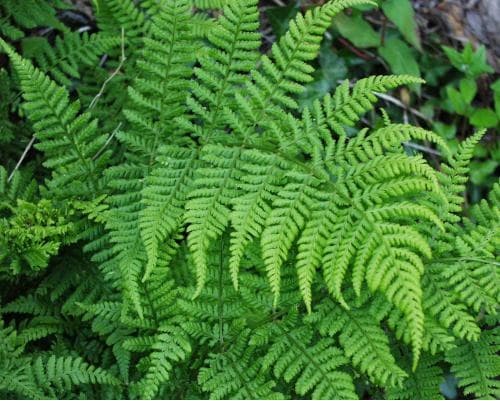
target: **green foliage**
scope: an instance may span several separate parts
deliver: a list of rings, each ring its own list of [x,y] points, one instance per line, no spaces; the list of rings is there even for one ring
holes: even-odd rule
[[[0,242],[2,249],[0,256],[0,263],[7,265],[9,269],[9,274],[16,275],[31,269],[35,272],[47,266],[50,256],[57,254],[63,241],[68,240],[63,238],[70,234],[71,227],[65,220],[64,215],[60,214],[58,210],[54,208],[49,200],[43,199],[37,204],[19,200],[11,212],[13,214],[0,221],[1,233]],[[26,262],[27,267],[23,266]]]
[[[408,42],[421,51],[420,37],[417,24],[415,19],[415,15],[412,4],[410,0],[385,0],[381,2],[381,7],[385,15],[395,24],[402,35]]]
[[[409,399],[432,400],[440,400],[445,398],[439,393],[439,387],[443,379],[443,374],[442,370],[438,365],[438,359],[430,356],[424,356],[421,361],[418,368],[414,372],[410,372],[408,378],[406,379],[401,387],[393,387],[388,389],[386,395],[387,399]]]
[[[19,333],[11,327],[0,327],[0,336],[2,344],[0,371],[0,391],[5,397],[21,398],[25,397],[34,398],[61,398],[72,394],[72,388],[86,384],[117,386],[121,384],[114,376],[102,369],[91,365],[85,362],[80,358],[69,355],[64,356],[36,354],[32,355],[24,350],[26,343],[21,332]]]
[[[71,80],[80,79],[80,74],[79,70],[83,67],[87,67],[95,65],[98,61],[100,56],[119,44],[119,37],[108,37],[100,33],[89,35],[86,33],[81,34],[73,33],[67,33],[63,37],[57,36],[53,47],[43,38],[28,38],[23,41],[23,49],[25,57],[34,58],[41,69],[51,75],[60,85],[71,86]]]
[[[466,397],[498,397],[497,316],[499,296],[498,268],[500,185],[493,186],[489,197],[464,210],[464,194],[475,147],[485,133],[481,130],[454,148],[440,135],[420,127],[392,122],[384,109],[373,127],[366,124],[366,116],[375,116],[378,97],[404,85],[422,85],[422,79],[409,75],[377,75],[337,84],[334,66],[338,57],[323,39],[331,25],[348,17],[342,10],[367,4],[361,0],[330,1],[289,18],[288,25],[267,53],[261,54],[258,0],[216,1],[167,0],[163,1],[95,0],[93,9],[100,31],[91,35],[64,32],[52,42],[39,38],[25,38],[23,58],[6,40],[0,43],[10,62],[0,77],[0,87],[9,97],[21,90],[22,106],[0,104],[1,122],[9,131],[0,138],[9,148],[8,164],[0,169],[0,396],[5,398],[192,399],[213,398],[265,399],[300,398],[341,399],[367,398],[437,399],[445,372],[454,375]],[[34,136],[35,148],[24,151],[12,145],[16,120],[26,121],[28,136]],[[469,104],[477,93],[475,81],[469,77],[459,83],[459,98]],[[400,29],[406,29],[410,12],[396,16],[395,1],[383,6]],[[396,44],[397,37],[383,44],[391,53],[398,52]],[[409,147],[429,149],[436,158],[428,158]],[[313,67],[319,54],[319,65],[330,73],[318,74]]]
[[[475,78],[484,73],[489,73],[493,72],[492,67],[487,64],[486,55],[486,50],[484,46],[481,46],[475,51],[470,43],[467,43],[462,52],[456,51],[455,49],[448,47],[443,47],[444,51],[454,67],[468,76]]]
[[[332,51],[342,64],[360,68],[359,74],[374,73],[379,74],[380,70],[400,74],[408,74],[424,77],[431,86],[423,88],[417,84],[409,87],[418,94],[425,89],[425,96],[417,98],[403,89],[397,97],[402,103],[388,101],[387,105],[389,114],[400,116],[401,112],[408,114],[408,107],[413,107],[410,117],[430,127],[446,140],[451,149],[456,149],[460,141],[469,135],[472,129],[489,128],[488,133],[476,149],[475,160],[471,162],[471,181],[467,196],[476,203],[494,183],[500,161],[498,142],[498,133],[500,117],[498,113],[498,84],[495,80],[493,68],[488,64],[486,48],[468,43],[461,50],[442,44],[447,43],[442,31],[438,30],[437,35],[427,35],[422,38],[418,24],[411,2],[407,0],[381,0],[378,12],[368,8],[353,9],[335,16],[332,34],[333,44],[337,38],[337,48]],[[309,90],[314,95],[325,83],[319,81]],[[320,61],[318,77],[325,68]],[[339,49],[339,41],[347,50]],[[313,102],[306,100],[309,106]]]
[[[498,329],[492,329],[483,332],[479,341],[472,343],[462,343],[448,352],[445,359],[451,364],[452,372],[458,377],[460,385],[464,387],[464,394],[474,394],[479,398],[497,399],[499,395],[500,390],[497,378],[500,367],[498,359],[499,344],[498,335]]]
[[[57,9],[68,8],[67,4],[59,0],[27,0],[22,3],[15,0],[4,0],[0,6],[0,31],[2,35],[10,39],[16,40],[24,36],[23,29],[32,29],[38,27],[53,27],[62,30],[67,28],[56,18],[56,13]]]

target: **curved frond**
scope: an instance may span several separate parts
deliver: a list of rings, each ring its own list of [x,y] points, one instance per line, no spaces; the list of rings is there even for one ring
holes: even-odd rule
[[[8,54],[19,77],[25,100],[24,106],[33,124],[39,143],[35,146],[46,154],[45,166],[54,170],[51,186],[56,193],[59,188],[68,188],[74,196],[86,196],[96,193],[98,186],[102,185],[97,177],[97,172],[102,168],[110,154],[109,151],[99,152],[106,141],[107,135],[99,134],[97,128],[97,121],[92,119],[89,113],[80,113],[80,105],[78,101],[74,102],[69,102],[69,94],[66,89],[58,86],[39,70],[33,67],[29,61],[23,59],[8,46],[4,41],[0,39],[0,44]]]

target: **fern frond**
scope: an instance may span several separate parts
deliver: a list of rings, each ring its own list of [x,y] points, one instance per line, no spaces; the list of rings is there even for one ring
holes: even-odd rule
[[[158,148],[162,144],[168,143],[173,144],[175,139],[180,140],[175,134],[176,129],[175,118],[184,114],[185,110],[185,100],[189,84],[188,80],[192,73],[189,63],[193,62],[197,47],[196,42],[191,38],[190,29],[191,17],[188,0],[171,0],[161,7],[152,20],[151,35],[144,39],[144,47],[137,62],[139,72],[138,76],[128,90],[130,105],[123,111],[131,125],[130,129],[118,136],[134,153],[141,155],[144,162],[149,163],[154,162]]]
[[[108,202],[112,206],[105,215],[106,219],[106,228],[109,233],[109,241],[112,247],[112,251],[106,254],[105,263],[110,266],[110,270],[119,270],[121,277],[121,283],[126,299],[131,301],[141,317],[143,313],[140,301],[139,283],[143,273],[143,263],[145,259],[145,251],[141,240],[138,222],[139,214],[142,208],[140,203],[143,186],[141,180],[145,174],[145,167],[129,164],[123,164],[107,170],[108,186],[116,191],[116,194],[109,197]]]
[[[376,93],[385,93],[400,86],[419,83],[423,83],[422,79],[416,77],[403,75],[395,76],[372,76],[358,80],[350,89],[349,81],[345,81],[338,86],[333,95],[328,94],[321,100],[321,108],[324,112],[329,126],[337,135],[345,135],[345,130],[342,126],[354,126],[366,112],[372,109],[374,104],[378,101]]]
[[[59,391],[69,391],[71,386],[89,383],[117,385],[121,384],[115,377],[101,368],[97,368],[85,362],[80,358],[69,357],[57,357],[53,355],[48,358],[40,357],[33,361],[29,369],[33,379],[37,381],[41,387],[50,392],[54,390]]]
[[[449,210],[445,215],[448,220],[453,223],[457,222],[457,217],[452,213],[459,213],[462,209],[463,197],[463,193],[469,170],[469,163],[473,156],[474,149],[486,132],[485,130],[480,130],[461,143],[453,157],[448,164],[442,164],[442,170],[443,174],[440,174],[440,180],[449,199]]]
[[[399,399],[440,400],[445,399],[439,391],[443,378],[443,372],[440,366],[438,366],[438,359],[424,354],[416,370],[409,373],[409,377],[404,381],[402,386],[389,388],[386,393],[386,397],[389,399]]]
[[[33,57],[40,69],[53,77],[56,82],[67,87],[71,85],[71,80],[80,78],[80,71],[82,66],[93,66],[97,64],[100,56],[104,54],[109,50],[119,45],[120,41],[119,37],[113,37],[99,33],[89,35],[86,31],[82,34],[71,32],[61,36],[56,37],[53,47],[48,44],[44,39],[38,38],[31,38],[24,41],[25,56]]]
[[[340,1],[330,1],[320,7],[316,7],[307,11],[305,15],[299,14],[290,23],[289,31],[280,38],[279,42],[273,44],[270,56],[264,55],[259,60],[260,68],[251,73],[253,81],[247,83],[245,88],[237,92],[235,96],[237,115],[241,117],[239,123],[226,112],[230,125],[243,138],[248,137],[256,126],[269,128],[273,119],[281,119],[287,110],[293,110],[298,108],[297,103],[291,96],[304,90],[303,85],[311,81],[314,68],[307,63],[316,57],[324,33],[331,23],[332,18],[344,9],[351,6],[370,3],[370,0],[342,0]]]
[[[173,119],[184,112],[184,104],[188,82],[191,71],[187,64],[192,60],[195,46],[190,39],[190,16],[188,0],[172,0],[160,9],[152,20],[151,37],[145,38],[145,46],[138,63],[140,73],[129,90],[131,108],[124,112],[131,125],[129,130],[117,134],[118,139],[128,148],[127,158],[131,163],[109,171],[110,176],[117,175],[109,184],[119,192],[109,199],[115,206],[107,226],[110,234],[116,260],[122,272],[123,286],[139,314],[142,315],[139,292],[141,278],[147,277],[156,264],[154,259],[149,260],[146,272],[143,267],[144,262],[157,254],[156,248],[158,243],[154,238],[154,227],[152,234],[146,234],[146,248],[140,239],[141,231],[140,219],[144,206],[141,201],[146,179],[152,171],[160,145],[176,137]],[[148,196],[154,196],[151,189]]]
[[[199,9],[220,9],[227,5],[231,1],[227,0],[191,0],[193,6]]]
[[[354,366],[367,375],[375,383],[396,386],[401,384],[407,375],[397,364],[391,352],[388,339],[379,322],[370,312],[367,308],[355,308],[348,310],[339,306],[328,300],[320,305],[310,317],[310,321],[315,322],[322,335],[332,337],[338,334],[340,343],[346,356],[351,359]]]
[[[98,155],[108,136],[97,132],[97,121],[93,120],[89,113],[80,114],[80,105],[78,101],[70,103],[68,92],[63,88],[58,86],[39,70],[33,67],[29,61],[23,59],[12,50],[4,41],[0,40],[0,44],[8,54],[19,77],[25,100],[25,109],[32,122],[39,142],[36,147],[45,152],[47,158],[44,165],[55,170],[51,186],[56,192],[59,187],[69,188],[74,195],[88,196],[95,193],[102,184],[96,174],[105,164],[110,152],[105,151]]]
[[[199,295],[205,283],[208,268],[206,259],[206,255],[210,242],[219,238],[225,230],[229,222],[230,214],[229,206],[232,199],[237,196],[237,179],[241,174],[238,168],[238,162],[241,152],[240,148],[229,148],[208,145],[202,149],[201,160],[210,165],[197,170],[186,207],[185,219],[188,224],[188,243],[196,266],[197,288],[195,296]]]
[[[498,399],[500,395],[500,386],[497,380],[500,372],[500,357],[498,356],[499,346],[499,337],[498,328],[494,329],[486,330],[481,333],[480,339],[476,342],[460,342],[458,346],[450,350],[446,354],[446,359],[451,365],[451,371],[456,375],[459,380],[459,386],[463,388],[466,395],[474,394],[478,398]]]
[[[249,333],[248,329],[239,333],[238,338],[228,351],[221,353],[210,354],[204,365],[200,370],[198,377],[198,381],[204,391],[209,392],[211,399],[225,399],[229,398],[244,399],[280,399],[284,395],[274,391],[275,382],[271,380],[266,374],[261,371],[261,365],[258,360],[255,360],[255,347],[248,345]]]
[[[141,211],[139,224],[147,255],[148,260],[143,280],[147,278],[157,263],[159,246],[164,241],[179,227],[188,193],[191,189],[194,172],[197,166],[198,152],[194,149],[189,149],[169,147],[165,147],[160,151],[160,155],[157,160],[160,166],[154,170],[147,179],[143,194],[143,201],[145,208]]]
[[[451,328],[454,334],[460,338],[465,338],[470,341],[476,341],[480,333],[480,330],[475,321],[474,317],[469,314],[465,305],[459,301],[458,297],[447,292],[446,284],[441,277],[442,269],[442,265],[436,264],[432,264],[426,268],[422,283],[424,288],[423,303],[424,310],[435,316],[445,327]]]
[[[241,176],[238,186],[245,194],[233,199],[232,204],[231,220],[233,231],[231,232],[230,249],[231,256],[229,266],[234,286],[238,289],[238,270],[246,248],[252,241],[260,236],[271,210],[271,204],[278,189],[278,185],[284,177],[288,166],[286,162],[271,155],[256,151],[247,150],[241,153]]]
[[[495,314],[500,297],[499,289],[498,266],[499,232],[500,210],[495,202],[488,202],[484,200],[481,204],[473,207],[471,211],[478,220],[474,221],[463,218],[463,227],[457,226],[450,228],[450,233],[442,237],[436,246],[439,253],[433,262],[429,271],[435,277],[435,281],[440,283],[446,293],[450,293],[463,304],[477,312],[484,311]],[[463,317],[456,318],[463,322]]]
[[[135,338],[124,342],[123,347],[130,351],[136,351],[153,350],[148,356],[148,366],[143,378],[136,383],[132,384],[134,390],[139,394],[140,398],[149,399],[153,399],[158,393],[160,385],[168,381],[174,368],[173,364],[182,360],[191,352],[191,345],[186,339],[181,328],[164,326],[160,328],[158,332],[153,338],[147,339]]]
[[[14,40],[19,39],[25,35],[20,28],[31,29],[38,27],[52,27],[64,31],[68,29],[58,19],[56,13],[57,8],[64,8],[60,3],[52,5],[52,1],[42,0],[27,0],[21,3],[15,0],[4,0],[0,6],[0,31],[7,37]]]
[[[95,384],[115,386],[119,386],[121,382],[108,372],[85,362],[82,358],[69,356],[58,356],[53,355],[49,357],[42,356],[30,358],[26,356],[16,360],[12,360],[2,367],[2,373],[0,373],[0,389],[9,391],[19,397],[57,398],[62,397],[70,392],[73,387],[86,384]]]
[[[24,344],[46,338],[53,334],[58,333],[62,333],[64,328],[60,318],[50,316],[45,317],[39,317],[31,319],[27,324],[21,326],[18,336],[19,340]]]
[[[118,36],[123,28],[127,39],[127,45],[130,44],[132,48],[139,44],[141,35],[148,32],[150,21],[148,21],[144,12],[133,0],[94,0],[92,1],[98,27],[101,31],[113,36]]]
[[[38,187],[36,182],[33,178],[31,174],[18,171],[14,173],[9,181],[9,175],[6,169],[0,165],[0,209],[9,208],[15,204],[17,200],[21,200],[29,202],[33,202],[38,194]]]
[[[189,130],[202,138],[203,142],[209,142],[211,138],[216,137],[223,126],[224,118],[221,110],[231,104],[234,90],[242,86],[246,79],[246,74],[254,68],[259,55],[260,35],[257,31],[259,24],[259,15],[256,0],[246,0],[244,1],[230,2],[224,7],[222,16],[218,20],[216,26],[208,33],[208,39],[212,46],[199,58],[200,66],[194,69],[197,80],[192,82],[192,94],[188,99],[188,105],[197,118],[203,122],[201,126],[185,121],[184,123]]]
[[[268,332],[265,336],[269,338],[270,346],[262,360],[262,368],[266,370],[271,369],[276,378],[282,378],[288,383],[295,382],[295,391],[300,395],[312,394],[313,399],[356,399],[352,379],[349,375],[338,368],[347,362],[341,351],[333,345],[333,341],[328,338],[322,338],[316,341],[313,337],[313,330],[307,325],[297,325],[300,321],[298,314],[293,311],[281,321],[269,323],[256,331],[256,337],[262,336],[258,331],[263,330]]]
[[[283,263],[288,257],[288,253],[294,240],[301,230],[304,224],[309,218],[311,208],[314,203],[314,197],[317,192],[319,182],[304,175],[289,173],[290,182],[279,192],[273,202],[271,211],[265,222],[265,227],[262,233],[261,241],[262,253],[271,289],[274,295],[274,303],[277,304],[280,286],[280,268]]]

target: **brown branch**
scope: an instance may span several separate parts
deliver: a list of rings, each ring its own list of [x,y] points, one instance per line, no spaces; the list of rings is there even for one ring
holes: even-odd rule
[[[357,56],[364,60],[369,61],[374,60],[376,57],[359,49],[346,39],[344,38],[338,38],[338,40],[342,45],[348,49]]]

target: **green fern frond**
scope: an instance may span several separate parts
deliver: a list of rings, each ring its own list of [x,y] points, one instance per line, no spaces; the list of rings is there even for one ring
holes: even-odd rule
[[[359,4],[369,4],[371,1],[355,0],[329,1],[322,6],[308,10],[304,16],[299,13],[295,19],[291,21],[289,31],[280,38],[279,42],[273,44],[270,56],[264,55],[259,60],[260,68],[251,72],[252,81],[247,83],[245,88],[237,92],[235,96],[235,105],[238,110],[239,121],[231,117],[229,112],[226,112],[229,123],[235,131],[239,133],[241,137],[247,138],[256,126],[269,128],[273,119],[281,119],[287,110],[293,110],[298,108],[297,103],[291,96],[303,91],[304,85],[312,80],[313,67],[308,64],[318,53],[321,41],[326,30],[330,25],[333,17],[345,8]]]
[[[145,208],[141,211],[140,220],[141,235],[144,242],[148,260],[143,280],[147,278],[157,264],[158,254],[160,244],[176,231],[180,224],[188,192],[191,188],[194,172],[197,166],[198,152],[194,149],[189,149],[169,147],[165,147],[160,150],[160,155],[157,160],[159,167],[155,169],[147,179],[143,194],[143,201]]]
[[[223,353],[212,354],[206,359],[204,366],[200,370],[198,377],[198,381],[204,391],[209,392],[211,399],[224,399],[228,398],[245,399],[279,399],[283,398],[283,394],[278,393],[273,390],[275,383],[266,374],[261,371],[261,365],[258,360],[255,360],[255,347],[248,346],[249,330],[245,330],[240,332],[236,341],[229,350]]]
[[[23,31],[21,30],[17,27],[10,21],[9,20],[9,16],[2,13],[0,21],[0,32],[6,37],[10,39],[15,40],[21,39],[24,35]]]
[[[262,370],[270,369],[277,378],[282,378],[288,383],[295,382],[295,391],[300,395],[312,394],[313,399],[356,399],[352,378],[345,372],[337,369],[348,361],[339,349],[333,346],[333,341],[328,338],[322,338],[316,342],[313,338],[313,331],[306,325],[297,325],[298,316],[293,311],[281,321],[270,323],[259,330],[269,331],[268,335],[271,345],[262,360]]]
[[[241,174],[237,167],[241,152],[240,148],[228,148],[209,145],[203,148],[200,159],[210,166],[199,168],[195,174],[192,187],[186,207],[185,220],[188,224],[188,243],[196,266],[197,290],[194,296],[198,296],[203,288],[206,279],[208,266],[207,267],[206,255],[210,242],[218,239],[225,230],[229,222],[230,214],[229,204],[237,195],[237,179]]]
[[[147,163],[154,162],[159,145],[167,142],[173,143],[175,135],[175,118],[184,114],[186,94],[189,84],[188,80],[192,73],[189,63],[193,61],[197,50],[196,42],[192,40],[190,32],[191,17],[188,0],[169,0],[158,12],[152,20],[151,35],[144,39],[144,47],[137,62],[138,76],[128,89],[128,93],[130,102],[124,113],[131,125],[131,129],[117,135],[134,153],[141,154],[143,161]]]
[[[446,359],[451,365],[451,371],[455,374],[459,381],[459,386],[463,388],[466,395],[474,394],[478,398],[498,399],[500,395],[500,386],[497,379],[500,373],[500,359],[498,355],[499,347],[499,334],[497,329],[483,330],[480,339],[476,342],[460,342],[458,346],[450,350],[446,354]]]
[[[453,293],[453,297],[472,310],[477,312],[484,311],[495,314],[500,297],[499,288],[498,268],[499,230],[500,212],[495,202],[488,202],[484,200],[481,204],[472,208],[471,212],[480,219],[474,221],[463,218],[463,227],[457,226],[450,228],[450,233],[442,237],[441,241],[437,244],[439,253],[433,262],[429,271],[447,294]],[[455,319],[464,323],[463,316],[456,315]]]
[[[87,363],[80,358],[69,357],[57,357],[53,355],[48,358],[39,357],[32,362],[28,369],[33,379],[42,388],[50,394],[52,391],[61,392],[68,391],[72,386],[90,383],[116,385],[121,384],[115,377],[101,368],[97,368]]]
[[[41,38],[31,38],[27,39],[23,42],[24,56],[34,59],[41,70],[53,77],[56,82],[67,87],[71,85],[72,80],[80,78],[80,71],[83,66],[91,67],[96,65],[99,60],[99,57],[120,44],[120,39],[117,37],[112,37],[98,33],[89,35],[86,31],[82,34],[72,32],[66,33],[63,37],[57,36],[52,47],[46,40]]]
[[[240,264],[246,249],[251,242],[260,236],[271,210],[271,204],[279,187],[278,186],[284,177],[288,166],[286,162],[271,155],[256,151],[247,150],[241,154],[241,174],[239,187],[243,190],[244,194],[233,199],[231,217],[232,229],[230,243],[230,252],[231,256],[229,266],[234,286],[238,290],[238,273]]]
[[[465,305],[459,301],[459,296],[450,294],[446,288],[446,284],[441,275],[443,265],[432,264],[426,268],[423,278],[424,295],[423,308],[435,317],[446,327],[451,328],[454,334],[460,338],[465,338],[470,341],[477,340],[480,333],[480,330],[475,321],[474,317],[468,313]]]
[[[425,82],[421,79],[416,77],[403,75],[395,76],[372,76],[361,79],[354,84],[351,89],[347,80],[338,86],[333,95],[328,94],[322,99],[320,108],[323,110],[329,126],[338,135],[345,135],[345,130],[342,126],[354,126],[366,112],[372,109],[374,104],[378,101],[377,93],[384,93],[403,85],[415,84]]]
[[[171,327],[165,326],[160,328],[155,336],[145,341],[143,345],[140,338],[135,338],[124,342],[123,347],[130,351],[136,351],[153,350],[146,359],[148,360],[147,369],[143,377],[136,383],[132,383],[133,391],[137,392],[140,398],[149,399],[153,399],[158,393],[160,385],[168,381],[174,368],[173,364],[186,358],[189,354],[191,350],[191,345],[186,339],[182,330],[177,327]]]
[[[457,218],[453,213],[458,213],[462,210],[463,194],[467,180],[469,169],[469,163],[473,156],[474,149],[486,132],[485,130],[480,130],[461,143],[449,164],[442,164],[442,170],[443,174],[440,175],[440,180],[449,199],[449,212],[445,215],[452,223],[456,222]]]
[[[259,55],[260,35],[257,31],[259,24],[259,15],[256,0],[247,0],[236,2],[229,2],[223,10],[223,15],[218,19],[217,24],[208,34],[208,40],[213,47],[209,48],[199,59],[200,67],[195,68],[194,73],[198,79],[192,83],[192,93],[187,102],[194,115],[202,120],[203,125],[197,125],[184,120],[184,125],[192,132],[201,137],[203,141],[209,142],[211,138],[217,136],[223,125],[224,120],[222,112],[223,107],[227,107],[232,101],[234,90],[242,86],[246,80],[246,74],[254,68]]]
[[[309,218],[311,208],[320,183],[309,176],[289,173],[288,177],[291,181],[280,190],[273,201],[272,209],[265,222],[265,227],[262,233],[261,239],[262,253],[271,289],[274,295],[274,303],[277,304],[280,286],[280,269],[282,264],[288,257],[288,253],[294,240],[301,230],[305,223]]]
[[[15,366],[11,366],[8,370],[0,374],[0,389],[5,389],[12,392],[20,397],[57,398],[69,393],[73,387],[86,384],[95,384],[116,386],[120,386],[120,381],[108,372],[87,363],[82,358],[69,356],[64,356],[58,357],[53,355],[49,357],[42,356],[30,358],[25,357],[14,362]],[[5,381],[10,379],[10,383]],[[2,377],[4,373],[6,376]]]
[[[378,320],[373,316],[367,308],[355,308],[348,310],[337,305],[330,301],[322,303],[308,319],[317,324],[320,332],[324,336],[333,337],[338,334],[340,343],[346,356],[351,359],[354,366],[367,375],[376,384],[399,386],[408,375],[397,365],[390,348],[388,339]]]
[[[47,158],[44,165],[54,170],[51,186],[55,191],[62,187],[68,187],[74,195],[88,196],[95,193],[102,184],[96,174],[105,164],[110,152],[106,151],[98,153],[106,141],[107,135],[99,134],[97,130],[97,121],[93,120],[89,113],[80,113],[80,105],[78,101],[70,103],[68,92],[63,88],[58,86],[39,70],[33,67],[29,61],[23,59],[12,50],[4,41],[0,39],[0,44],[8,54],[19,77],[25,100],[24,106],[32,122],[39,142],[36,147],[45,152]]]
[[[121,285],[127,300],[131,301],[140,316],[143,314],[140,299],[139,285],[143,272],[143,262],[145,258],[145,252],[140,236],[138,221],[139,213],[142,208],[140,203],[143,184],[140,180],[145,176],[144,167],[128,164],[124,164],[119,167],[112,168],[107,170],[108,187],[116,190],[116,194],[109,197],[108,201],[112,207],[106,212],[106,228],[109,233],[109,241],[112,247],[112,251],[106,253],[105,262],[111,270],[119,270],[121,277]]]
[[[9,180],[9,175],[6,169],[2,166],[0,166],[0,209],[10,208],[15,204],[17,200],[21,200],[29,202],[33,202],[38,194],[38,187],[36,182],[33,178],[32,175],[27,172],[16,171]]]
[[[135,306],[138,313],[142,316],[139,291],[141,278],[147,277],[156,264],[155,259],[150,259],[145,272],[143,267],[144,261],[157,254],[157,242],[146,234],[146,248],[141,240],[141,226],[139,220],[143,212],[142,196],[145,185],[144,179],[152,172],[160,144],[175,137],[173,119],[184,112],[184,104],[190,71],[187,64],[193,57],[194,46],[190,39],[189,27],[190,17],[187,0],[172,0],[169,4],[162,7],[152,20],[151,37],[145,38],[145,46],[138,63],[140,73],[129,90],[130,104],[132,108],[124,111],[132,128],[116,135],[128,149],[127,157],[132,164],[109,171],[110,177],[115,174],[117,179],[112,179],[110,186],[117,189],[117,193],[109,199],[115,206],[107,225],[114,248],[115,259],[122,273],[123,287]],[[151,189],[148,196],[154,196]]]
[[[102,32],[114,36],[119,36],[123,28],[127,41],[127,46],[129,43],[134,51],[133,46],[138,44],[142,35],[148,32],[150,25],[143,10],[135,4],[134,0],[92,0],[92,2],[98,26]]]
[[[440,400],[444,399],[443,395],[439,392],[440,385],[443,381],[443,372],[440,366],[438,366],[438,359],[424,354],[421,359],[419,365],[415,371],[409,372],[409,377],[404,381],[402,386],[389,388],[386,392],[386,397],[389,399],[399,399]]]
[[[44,317],[37,317],[32,319],[24,325],[21,325],[18,336],[19,340],[24,344],[46,338],[54,334],[63,332],[64,328],[62,321],[58,318],[50,316]]]
[[[231,1],[227,0],[191,0],[193,6],[199,9],[220,9],[227,5]]]
[[[58,19],[56,13],[57,8],[64,8],[61,3],[56,4],[52,4],[52,1],[42,0],[27,0],[21,3],[15,0],[4,0],[0,6],[0,32],[7,37],[14,40],[22,38],[24,34],[20,28],[29,29],[40,27],[52,27],[64,31],[68,29]]]

